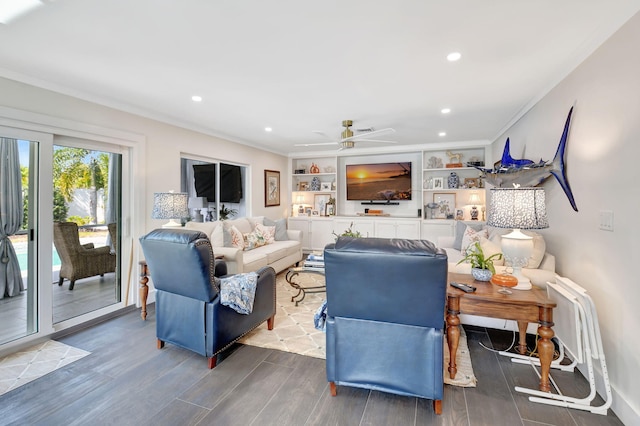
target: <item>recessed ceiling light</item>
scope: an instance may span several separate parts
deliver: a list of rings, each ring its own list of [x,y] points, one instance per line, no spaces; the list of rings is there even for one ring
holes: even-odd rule
[[[443,108],[442,110],[441,108],[441,113],[443,114],[447,114],[451,112],[451,109],[449,108]]]
[[[272,128],[270,127],[265,127],[265,131],[267,132],[271,132],[272,130]]]
[[[200,102],[204,99],[201,96],[195,95],[191,97],[192,101],[196,102]]]
[[[442,137],[446,136],[446,132],[442,131],[443,132],[439,132],[438,135],[438,136]]]
[[[452,62],[457,61],[461,58],[461,53],[457,52],[453,52],[447,55],[447,60]]]

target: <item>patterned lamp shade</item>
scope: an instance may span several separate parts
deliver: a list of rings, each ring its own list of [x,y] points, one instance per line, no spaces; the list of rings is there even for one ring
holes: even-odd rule
[[[188,205],[188,193],[182,193],[164,192],[162,193],[154,193],[154,203],[152,215],[152,219],[170,219],[170,221],[162,227],[172,227],[181,226],[181,224],[173,220],[184,218],[189,216]]]
[[[500,228],[521,229],[543,229],[549,227],[546,211],[544,189],[531,187],[524,188],[495,188],[491,189],[491,197],[488,214],[488,220],[487,225]]]

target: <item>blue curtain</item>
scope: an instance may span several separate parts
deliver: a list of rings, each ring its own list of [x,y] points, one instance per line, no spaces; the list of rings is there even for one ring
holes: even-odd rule
[[[19,263],[13,245],[8,237],[13,235],[22,227],[23,209],[21,177],[18,144],[16,139],[0,138],[0,299],[6,296],[10,297],[18,295],[24,288]]]

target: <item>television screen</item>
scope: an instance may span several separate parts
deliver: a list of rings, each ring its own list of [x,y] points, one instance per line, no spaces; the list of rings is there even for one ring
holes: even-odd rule
[[[401,162],[399,163],[355,164],[346,166],[347,200],[354,200],[368,201],[381,200],[385,201],[398,200],[411,200],[411,162]]]

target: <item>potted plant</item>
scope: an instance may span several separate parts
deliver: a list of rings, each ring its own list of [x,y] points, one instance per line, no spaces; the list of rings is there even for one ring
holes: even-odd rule
[[[496,253],[488,257],[485,256],[479,242],[476,242],[466,250],[465,257],[456,264],[467,262],[471,264],[471,272],[474,278],[479,281],[489,281],[495,272],[494,261],[502,259],[502,253]]]
[[[340,236],[342,236],[358,238],[362,237],[361,232],[352,230],[353,225],[353,221],[351,223],[347,229],[340,234],[336,234],[334,230],[332,233],[335,237],[337,241]]]
[[[237,214],[237,210],[236,209],[232,209],[226,208],[224,204],[222,204],[220,208],[219,215],[219,219],[221,220],[225,220],[232,217],[236,214]]]

